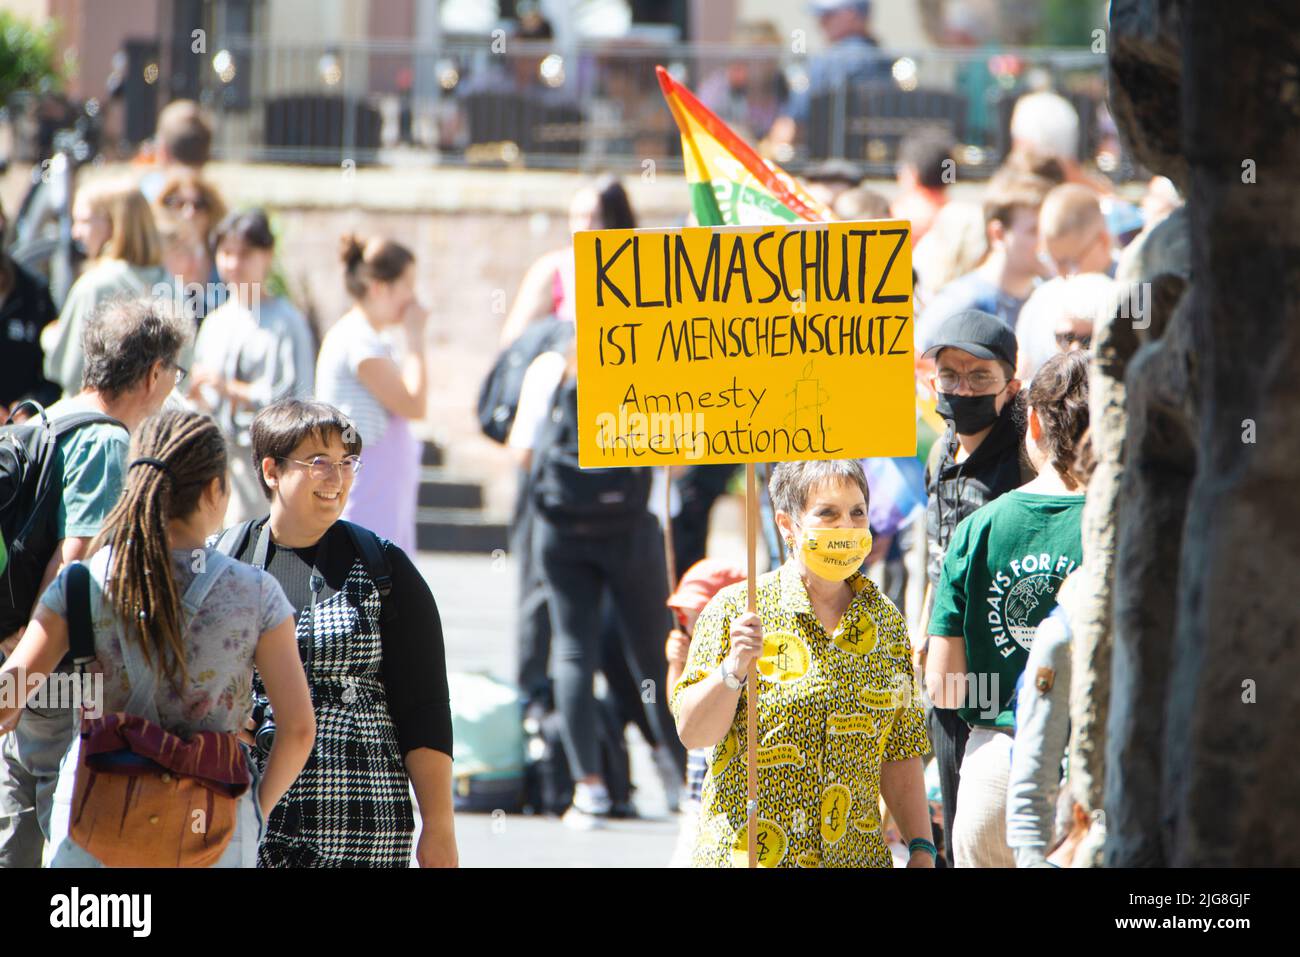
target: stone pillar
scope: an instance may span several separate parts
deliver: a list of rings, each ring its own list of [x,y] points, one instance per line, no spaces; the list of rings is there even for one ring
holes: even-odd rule
[[[1103,788],[1109,831],[1105,861],[1119,865],[1227,866],[1300,864],[1300,774],[1296,770],[1294,737],[1300,725],[1300,595],[1300,197],[1293,179],[1300,159],[1300,25],[1284,6],[1186,3],[1174,0],[1113,0],[1111,16],[1112,105],[1117,121],[1146,166],[1173,178],[1187,196],[1188,269],[1149,269],[1154,300],[1164,302],[1167,321],[1134,356],[1126,372],[1127,427],[1118,505],[1113,604],[1113,653]],[[1097,713],[1075,748],[1095,793]],[[1096,661],[1104,639],[1079,650]],[[1078,704],[1095,712],[1104,695]]]
[[[1300,24],[1291,5],[1187,4],[1184,8],[1184,149],[1189,165],[1192,282],[1185,305],[1191,321],[1187,364],[1199,380],[1201,396],[1197,468],[1187,511],[1168,706],[1163,801],[1171,819],[1168,863],[1174,866],[1300,865],[1300,771],[1296,757],[1296,733],[1300,726],[1300,402],[1300,194],[1296,180],[1300,152]]]

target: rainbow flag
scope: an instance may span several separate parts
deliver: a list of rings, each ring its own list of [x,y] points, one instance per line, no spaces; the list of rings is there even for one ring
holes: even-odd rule
[[[761,157],[685,87],[679,83],[660,65],[655,70],[661,87],[681,133],[685,171],[691,193],[692,207],[700,225],[760,225],[801,220],[828,221],[836,219],[827,208],[812,197],[785,171]]]

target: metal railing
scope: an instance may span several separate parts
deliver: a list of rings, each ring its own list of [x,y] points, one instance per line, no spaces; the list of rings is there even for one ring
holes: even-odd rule
[[[291,43],[252,37],[229,37],[219,43],[221,72],[207,71],[202,96],[218,117],[216,151],[223,159],[304,163],[491,165],[557,169],[640,171],[648,160],[665,169],[681,169],[679,135],[655,80],[654,66],[662,64],[750,142],[795,171],[827,158],[853,161],[868,175],[891,176],[902,138],[921,127],[938,127],[953,134],[964,175],[988,174],[1009,149],[1009,119],[1016,98],[1031,88],[1051,88],[1069,99],[1080,116],[1080,159],[1121,180],[1134,174],[1105,113],[1105,57],[1085,50],[1041,49],[1002,50],[997,53],[938,50],[906,53],[881,49],[855,58],[792,54],[780,47],[602,41],[562,51],[548,44],[448,38],[436,45],[410,40],[376,40],[330,44]],[[796,118],[797,136],[789,146],[772,141],[773,125],[781,115]]]

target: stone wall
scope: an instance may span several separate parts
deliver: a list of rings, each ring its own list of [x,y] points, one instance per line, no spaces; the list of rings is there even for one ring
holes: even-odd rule
[[[1181,0],[1113,0],[1111,8],[1112,103],[1123,133],[1145,165],[1172,178],[1187,198],[1186,214],[1169,226],[1171,248],[1183,234],[1187,252],[1183,277],[1170,256],[1139,271],[1165,306],[1125,371],[1127,418],[1118,495],[1112,628],[1093,640],[1093,658],[1113,639],[1109,709],[1086,732],[1093,740],[1075,752],[1095,756],[1098,725],[1107,728],[1104,774],[1104,802],[1109,831],[1106,861],[1116,865],[1222,866],[1300,864],[1300,778],[1293,753],[1300,703],[1293,676],[1300,672],[1300,469],[1300,195],[1294,180],[1300,153],[1300,26],[1285,6],[1189,3]]]

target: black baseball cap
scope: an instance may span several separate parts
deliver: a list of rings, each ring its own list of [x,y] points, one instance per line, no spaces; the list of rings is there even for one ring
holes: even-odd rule
[[[936,332],[933,345],[923,353],[925,357],[935,357],[943,348],[955,348],[980,358],[1000,360],[1015,368],[1017,364],[1018,350],[1016,335],[1002,320],[993,315],[974,309],[969,309],[955,314],[943,321]]]

